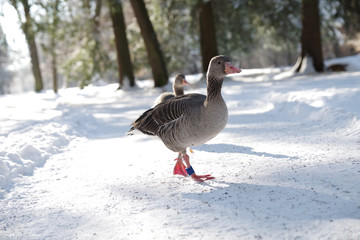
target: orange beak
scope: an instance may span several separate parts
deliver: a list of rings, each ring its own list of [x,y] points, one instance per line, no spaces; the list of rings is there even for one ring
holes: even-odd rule
[[[227,74],[240,73],[242,70],[239,68],[234,67],[230,62],[225,62],[225,73]]]
[[[189,84],[185,79],[184,77],[182,80],[182,85],[189,85]]]

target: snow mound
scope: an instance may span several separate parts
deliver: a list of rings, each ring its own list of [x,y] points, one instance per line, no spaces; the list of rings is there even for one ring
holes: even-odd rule
[[[2,197],[6,191],[10,189],[16,178],[26,175],[32,175],[35,168],[43,166],[48,158],[54,154],[59,153],[62,149],[64,147],[68,145],[71,139],[68,126],[57,123],[50,123],[46,124],[41,124],[30,126],[24,129],[12,132],[6,137],[0,136],[0,144],[5,151],[0,152],[0,197]]]
[[[346,66],[346,71],[359,71],[360,67],[360,55],[356,55],[354,56],[350,56],[339,58],[328,60],[325,61],[325,66],[327,67],[334,64],[345,64]]]

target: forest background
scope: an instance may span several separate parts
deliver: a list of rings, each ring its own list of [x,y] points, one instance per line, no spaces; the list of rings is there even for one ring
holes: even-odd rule
[[[356,0],[269,0],[265,1],[243,0],[75,0],[0,0],[0,12],[3,17],[9,4],[16,12],[18,25],[24,34],[28,50],[28,58],[19,60],[18,56],[23,54],[13,49],[6,34],[0,25],[0,95],[33,90],[39,92],[45,89],[53,89],[55,93],[60,88],[75,86],[83,88],[91,83],[119,83],[119,89],[126,83],[133,87],[136,80],[154,78],[154,87],[160,87],[167,84],[169,77],[179,73],[188,74],[206,72],[207,63],[212,56],[222,54],[230,56],[235,64],[245,68],[277,67],[294,65],[301,56],[309,55],[314,58],[314,62],[320,62],[318,71],[326,71],[322,63],[325,60],[360,53],[360,2]],[[3,18],[1,25],[10,24],[8,19]]]

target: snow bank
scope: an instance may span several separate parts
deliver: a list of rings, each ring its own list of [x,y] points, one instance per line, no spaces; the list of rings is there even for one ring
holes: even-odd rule
[[[298,63],[296,63],[291,67],[284,67],[264,69],[243,69],[242,73],[233,75],[233,79],[240,81],[247,82],[258,82],[278,80],[288,80],[289,78],[293,78],[297,79],[303,76],[314,76],[317,74],[313,66],[313,61],[311,57],[304,57],[302,65],[298,73],[294,71],[298,67]],[[329,66],[335,64],[341,64],[346,65],[346,72],[355,72],[360,71],[360,55],[356,55],[354,56],[349,56],[341,58],[333,59],[324,61],[324,65],[325,69]]]
[[[1,136],[0,139],[0,144],[1,148],[0,155],[0,197],[13,185],[13,179],[26,175],[28,176],[33,174],[35,168],[43,166],[48,158],[55,154],[60,152],[63,147],[67,146],[71,138],[69,135],[69,130],[68,126],[53,122],[55,123],[41,124],[31,126],[21,130],[12,132],[7,137]]]
[[[332,59],[328,60],[325,61],[325,67],[327,67],[334,64],[345,64],[346,66],[346,70],[349,71],[359,71],[360,67],[360,55],[357,55],[353,56],[349,56],[341,58]]]

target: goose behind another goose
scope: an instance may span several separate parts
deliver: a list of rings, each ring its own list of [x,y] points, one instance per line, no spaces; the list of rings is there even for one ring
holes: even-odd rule
[[[203,181],[213,179],[212,175],[196,175],[191,165],[189,157],[186,153],[186,148],[200,145],[208,141],[220,133],[226,125],[228,117],[228,113],[226,104],[221,94],[221,89],[224,77],[228,74],[237,73],[241,72],[241,69],[232,66],[228,57],[220,55],[212,58],[209,64],[207,75],[207,95],[195,94],[188,94],[172,98],[159,104],[143,113],[139,118],[132,123],[132,127],[127,133],[132,136],[132,131],[136,129],[147,135],[157,135],[169,149],[179,153],[174,170],[174,174],[178,174],[186,176],[189,175],[196,181]],[[187,167],[184,166],[183,159]]]
[[[164,101],[174,97],[184,95],[184,86],[188,85],[188,83],[186,80],[184,75],[182,74],[177,74],[175,78],[172,86],[173,90],[173,92],[166,92],[162,93],[159,97],[158,96],[154,102],[154,106]]]

